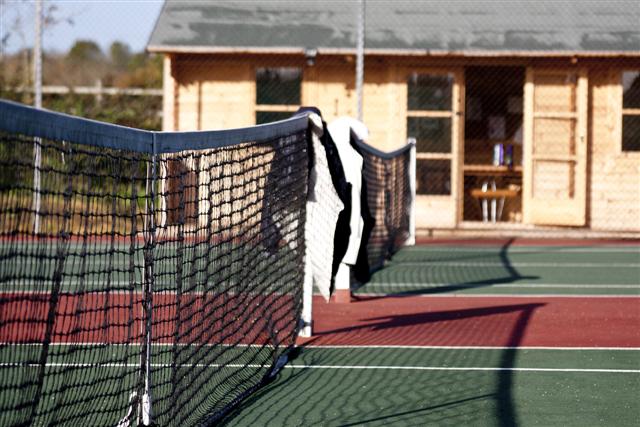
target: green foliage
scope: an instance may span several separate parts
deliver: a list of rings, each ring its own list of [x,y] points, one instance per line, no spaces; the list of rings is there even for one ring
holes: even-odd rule
[[[121,95],[104,97],[99,103],[94,96],[74,94],[65,95],[51,95],[43,98],[43,103],[45,108],[74,115],[126,126],[150,130],[159,130],[161,126],[161,119],[158,113],[162,107],[162,98],[155,96],[131,96]]]
[[[131,56],[127,68],[127,72],[121,74],[114,79],[114,85],[118,87],[131,87],[154,88],[162,87],[162,66],[163,68],[162,56],[140,53]]]
[[[103,60],[104,56],[100,48],[96,42],[87,40],[77,40],[75,43],[67,54],[67,58],[73,63],[96,62]]]
[[[17,182],[21,182],[26,181],[24,185],[29,185],[29,180],[30,176],[23,177],[21,173],[23,168],[17,167],[17,165],[26,165],[30,164],[33,154],[33,150],[25,150],[23,146],[16,147],[16,142],[12,140],[9,136],[2,133],[0,136],[0,157],[5,165],[14,165],[14,167],[4,167],[0,168],[0,189],[11,188]]]
[[[109,49],[109,57],[114,67],[118,70],[125,70],[128,66],[132,56],[129,46],[124,43],[116,41],[112,43]]]
[[[132,53],[128,45],[117,41],[111,44],[106,57],[96,42],[88,40],[78,40],[66,55],[45,54],[43,64],[44,85],[62,85],[72,88],[76,86],[95,86],[98,79],[104,87],[114,86],[121,88],[162,88],[162,56],[143,53]],[[162,99],[158,96],[103,95],[100,99],[93,95],[80,95],[72,92],[64,95],[43,94],[43,108],[93,119],[138,128],[157,130],[161,129],[161,119]],[[33,104],[32,81],[32,53],[26,50],[3,57],[0,69],[0,98],[28,104]]]

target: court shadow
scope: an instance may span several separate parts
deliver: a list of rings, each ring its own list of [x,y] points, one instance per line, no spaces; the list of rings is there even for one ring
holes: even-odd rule
[[[399,283],[430,283],[437,272],[438,281],[447,284],[427,285],[421,288],[398,291],[391,290],[383,295],[378,295],[373,298],[385,298],[390,295],[399,296],[407,296],[429,294],[439,294],[488,287],[495,285],[516,283],[523,280],[537,280],[541,276],[527,275],[521,275],[513,265],[509,257],[509,249],[516,239],[510,238],[500,245],[500,249],[495,253],[478,254],[461,256],[456,252],[447,253],[445,248],[435,254],[434,259],[425,259],[425,266],[411,269],[403,268],[402,261],[398,261],[392,266],[393,272],[386,270],[389,275],[388,281]],[[438,265],[439,262],[443,263],[468,261],[473,260],[478,264],[477,268],[461,270],[453,267],[447,269]],[[358,293],[367,294],[367,287],[368,283],[356,284],[353,290],[353,300],[357,302],[363,298]],[[500,263],[500,267],[493,266],[496,255]],[[481,260],[488,258],[491,259],[483,266]],[[383,267],[377,272],[386,272]]]
[[[314,338],[304,344],[313,345],[316,341],[320,341],[323,336],[332,336],[338,334],[346,334],[345,338],[350,334],[358,335],[362,332],[369,331],[380,331],[389,330],[391,334],[394,329],[416,326],[424,326],[430,323],[470,319],[503,314],[518,313],[519,317],[509,338],[506,346],[517,346],[522,338],[530,315],[524,316],[525,323],[520,319],[523,313],[532,313],[536,309],[546,304],[543,303],[529,303],[525,304],[518,304],[494,306],[487,307],[445,311],[403,314],[373,317],[360,320],[364,322],[364,324],[322,331],[314,334]],[[369,298],[370,301],[378,298]]]
[[[290,354],[292,360],[299,356],[299,364],[309,368],[287,369],[280,374],[280,378],[250,397],[225,421],[224,425],[254,425],[264,422],[278,424],[284,418],[293,425],[338,425],[343,426],[362,425],[367,423],[397,425],[420,425],[419,420],[439,416],[444,412],[449,415],[439,421],[446,422],[462,417],[470,417],[474,410],[488,400],[495,402],[493,420],[500,426],[519,426],[518,414],[513,401],[513,369],[516,365],[517,349],[521,344],[529,322],[537,309],[545,304],[539,303],[491,306],[467,309],[393,315],[382,315],[361,320],[364,324],[322,331]],[[325,369],[313,369],[314,365],[329,365],[337,363],[331,357],[323,354],[324,349],[316,347],[326,342],[326,337],[340,335],[347,340],[349,336],[362,337],[371,334],[397,335],[412,328],[437,330],[439,325],[463,322],[457,330],[473,329],[474,319],[482,324],[482,318],[507,315],[508,326],[497,332],[477,327],[475,333],[489,336],[495,333],[504,334],[503,341],[495,360],[497,368],[490,385],[486,384],[477,387],[473,384],[463,385],[468,379],[463,372],[435,372],[428,374],[434,388],[434,403],[409,407],[400,405],[398,411],[387,409],[379,412],[361,411],[356,417],[349,413],[358,402],[354,404],[353,393],[348,391],[351,385],[341,385],[349,371]],[[384,392],[390,395],[402,395],[404,385],[399,383],[392,370],[387,372],[378,370],[370,372],[350,373],[361,380],[365,386],[372,382],[385,383]],[[341,350],[340,360],[344,364],[375,365],[375,355],[367,355],[367,348],[352,348],[346,347]],[[327,402],[332,414],[340,414],[325,423],[318,424],[310,413],[310,401]],[[458,356],[471,366],[487,364],[477,352],[469,351],[463,355],[463,348]],[[276,402],[289,399],[286,409],[292,416],[274,415],[270,402]],[[433,353],[422,353],[426,357],[439,357],[437,351],[433,349]],[[292,399],[292,389],[297,396],[307,396],[307,399]]]
[[[352,325],[320,330],[289,356],[308,368],[284,369],[277,379],[247,399],[223,421],[223,425],[323,425],[350,426],[371,424],[400,425],[423,425],[427,422],[451,424],[463,420],[462,424],[472,423],[479,408],[486,408],[486,401],[492,401],[492,422],[502,426],[518,426],[520,422],[513,396],[514,380],[513,376],[518,350],[535,311],[544,303],[523,303],[462,309],[385,315],[383,311],[374,317],[354,319]],[[365,373],[346,370],[313,369],[314,365],[329,365],[333,363],[327,355],[330,350],[317,347],[330,342],[332,337],[339,336],[347,342],[374,335],[383,338],[401,334],[446,332],[446,325],[461,323],[457,331],[466,331],[466,338],[480,334],[475,341],[491,341],[492,334],[501,333],[502,337],[493,363],[497,368],[494,374],[488,374],[491,381],[480,384],[467,383],[470,377],[462,371],[434,371],[426,374],[427,385],[435,389],[429,393],[431,404],[403,404],[401,399],[396,411],[393,406],[383,409],[363,410],[363,401],[369,398],[393,398],[406,393],[406,383],[392,370],[378,370]],[[395,293],[395,296],[442,293],[503,283],[512,283],[525,279],[537,279],[537,276],[522,276],[511,264],[508,251],[513,242],[512,238],[501,246],[497,255],[502,266],[481,272],[471,272],[461,281],[452,268],[450,285]],[[368,355],[366,346],[360,349],[347,347],[338,350],[343,364],[373,365],[380,362],[373,353]],[[461,350],[457,353],[461,363],[479,366],[485,364],[483,352]],[[483,325],[482,319],[507,315],[499,332],[473,326]],[[359,388],[349,382],[358,383],[362,387],[375,388],[372,383],[384,384],[375,395],[358,399]],[[354,297],[356,305],[387,298],[387,296]],[[280,401],[288,402],[279,415],[273,408]],[[426,357],[442,357],[436,349]],[[402,366],[402,356],[397,356],[398,365]],[[322,408],[313,408],[314,403]]]
[[[419,414],[443,409],[449,407],[453,407],[474,401],[493,397],[488,393],[487,395],[480,395],[469,398],[452,401],[443,404],[427,406],[419,409],[397,413],[380,417],[376,417],[360,420],[356,422],[340,424],[341,427],[359,426],[370,423],[379,422],[392,422],[399,417],[412,416],[419,416]]]

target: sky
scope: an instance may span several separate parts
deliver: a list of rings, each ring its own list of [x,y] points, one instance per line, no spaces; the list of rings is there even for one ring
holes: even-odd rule
[[[46,52],[66,53],[76,40],[92,40],[98,43],[105,52],[113,41],[122,41],[129,45],[134,53],[144,50],[164,2],[161,0],[43,0],[43,10],[54,7],[53,16],[56,22],[46,28],[43,34],[43,47]],[[0,40],[7,39],[2,53],[9,54],[22,49],[33,46],[35,21],[35,2],[31,0],[0,0]]]

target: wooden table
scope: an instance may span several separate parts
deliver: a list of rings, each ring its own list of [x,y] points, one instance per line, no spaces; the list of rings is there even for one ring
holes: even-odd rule
[[[499,166],[480,164],[465,164],[463,168],[464,173],[469,175],[484,176],[520,176],[522,173],[522,165],[516,165],[511,167],[507,166]]]

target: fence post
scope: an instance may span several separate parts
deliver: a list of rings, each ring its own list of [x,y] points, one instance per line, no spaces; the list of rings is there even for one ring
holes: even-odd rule
[[[97,106],[101,106],[103,99],[103,87],[102,80],[97,78],[96,83],[96,88],[95,93],[96,91],[96,98],[95,96]]]
[[[34,62],[34,66],[33,70],[34,74],[34,106],[38,109],[42,109],[42,1],[38,0],[35,4],[36,8],[35,13],[35,39],[33,56]],[[41,146],[42,139],[36,137],[34,140],[34,167],[33,188],[34,194],[32,210],[34,211],[34,234],[38,235],[40,231],[41,190],[41,177],[40,172],[42,159]]]
[[[358,7],[357,27],[356,68],[356,83],[357,105],[357,117],[359,121],[363,121],[363,90],[364,68],[364,56],[365,34],[365,0],[359,0]]]

